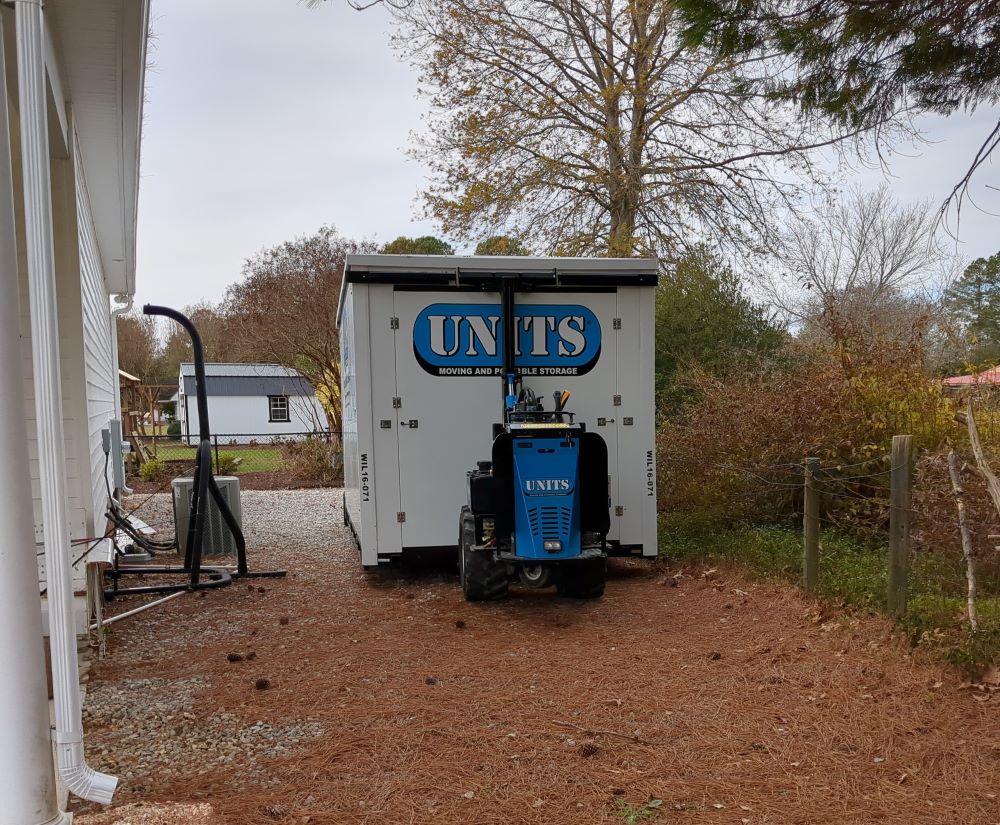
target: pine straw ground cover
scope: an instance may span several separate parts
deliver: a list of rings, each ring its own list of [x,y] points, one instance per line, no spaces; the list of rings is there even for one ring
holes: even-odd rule
[[[255,565],[286,565],[290,576],[179,599],[115,626],[108,655],[89,682],[99,712],[87,724],[90,763],[126,776],[115,803],[209,803],[215,822],[254,825],[322,823],[840,823],[1000,823],[1000,694],[965,687],[951,670],[912,658],[883,621],[824,611],[789,587],[749,583],[734,575],[616,561],[604,600],[587,604],[520,589],[502,604],[468,605],[447,567],[423,567],[366,577],[340,523],[339,496],[328,491],[274,493],[249,534]],[[164,707],[165,720],[112,709],[115,690],[123,690],[139,708]],[[260,731],[296,732],[285,748]],[[181,698],[161,704],[173,684]],[[95,822],[113,823],[114,808]]]

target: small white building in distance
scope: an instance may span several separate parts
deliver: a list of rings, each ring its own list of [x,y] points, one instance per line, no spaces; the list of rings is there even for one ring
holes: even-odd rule
[[[205,365],[209,422],[213,436],[254,436],[258,442],[269,436],[285,437],[324,431],[327,426],[325,413],[312,385],[295,370],[275,364],[255,363],[209,363]],[[190,445],[197,445],[199,438],[199,424],[194,363],[182,363],[180,367],[176,415],[181,427],[182,438]]]

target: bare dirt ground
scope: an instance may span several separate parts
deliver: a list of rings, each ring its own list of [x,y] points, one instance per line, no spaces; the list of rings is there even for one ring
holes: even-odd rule
[[[257,493],[258,522],[247,530],[255,566],[287,566],[290,576],[180,598],[114,626],[109,655],[92,676],[88,697],[88,756],[92,764],[124,777],[116,800],[124,822],[159,822],[163,810],[179,813],[161,821],[220,823],[742,823],[1000,823],[1000,695],[961,686],[957,676],[934,664],[914,661],[880,621],[827,612],[789,589],[751,584],[735,575],[614,561],[605,598],[592,603],[558,599],[553,592],[518,589],[503,603],[467,605],[448,566],[414,566],[373,576],[364,574],[340,520],[339,494],[332,491]],[[183,803],[184,809],[153,807],[147,821],[136,803]],[[114,809],[77,820],[111,825]]]

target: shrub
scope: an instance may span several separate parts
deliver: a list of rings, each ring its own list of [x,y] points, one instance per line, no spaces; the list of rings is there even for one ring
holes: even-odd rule
[[[169,469],[166,463],[159,459],[155,458],[151,458],[144,463],[140,469],[140,476],[144,481],[151,482],[160,482],[167,478]]]
[[[218,454],[216,472],[220,475],[234,475],[237,471],[238,466],[240,462],[236,454],[228,452]]]
[[[310,437],[300,440],[287,442],[281,447],[286,467],[289,472],[304,482],[317,485],[331,485],[340,482],[342,469],[342,455],[339,444],[319,438]]]
[[[845,467],[826,474],[846,479],[827,481],[839,494],[824,501],[824,515],[843,528],[869,530],[884,527],[888,481],[886,456],[894,434],[912,433],[916,450],[933,450],[961,432],[953,420],[954,408],[938,383],[918,363],[915,367],[902,358],[847,365],[834,352],[800,348],[781,371],[744,373],[720,380],[699,373],[687,376],[695,399],[678,415],[664,421],[658,432],[659,476],[659,504],[670,525],[697,528],[745,523],[776,524],[794,514],[801,499],[802,459],[817,456],[825,467]]]
[[[180,437],[182,430],[180,420],[173,420],[168,425],[166,431],[167,436],[173,439],[177,439]]]

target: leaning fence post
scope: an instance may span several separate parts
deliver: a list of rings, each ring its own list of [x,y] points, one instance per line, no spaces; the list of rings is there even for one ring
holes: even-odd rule
[[[804,468],[804,505],[803,530],[804,538],[802,580],[803,586],[808,593],[813,594],[817,591],[819,566],[819,494],[816,484],[816,474],[819,469],[819,458],[806,458]]]
[[[974,632],[978,632],[978,616],[976,604],[977,583],[974,554],[972,540],[967,518],[960,472],[956,455],[953,449],[948,452],[948,461],[949,473],[957,509],[963,557],[966,565],[967,593],[967,614],[969,621],[970,629]]]
[[[218,439],[218,434],[213,434],[212,436],[214,445],[215,471],[217,474],[220,473],[220,461]]]
[[[909,564],[911,543],[912,467],[911,456],[912,436],[908,435],[893,436],[891,453],[890,476],[890,512],[887,602],[890,615],[901,616],[906,614]]]

